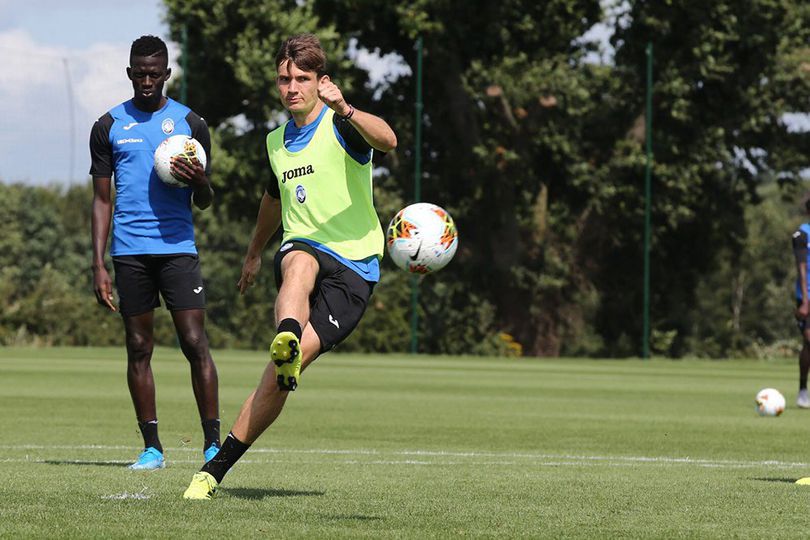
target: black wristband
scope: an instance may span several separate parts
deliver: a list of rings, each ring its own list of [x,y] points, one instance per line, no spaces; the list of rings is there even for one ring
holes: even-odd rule
[[[342,120],[346,121],[350,120],[353,115],[355,111],[354,107],[351,105],[349,105],[350,109],[349,113],[344,116],[340,115],[339,115]]]

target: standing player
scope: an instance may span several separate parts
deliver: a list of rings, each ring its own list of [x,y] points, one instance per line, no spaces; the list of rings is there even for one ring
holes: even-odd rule
[[[207,174],[199,162],[172,161],[172,175],[189,185],[183,188],[172,188],[160,181],[153,167],[154,150],[169,135],[186,134],[196,137],[210,157],[210,135],[204,120],[185,106],[163,95],[163,86],[171,74],[165,42],[155,36],[142,36],[132,43],[127,73],[134,90],[133,98],[115,107],[95,122],[90,137],[94,194],[92,210],[93,275],[96,300],[111,311],[117,311],[113,301],[111,278],[104,263],[110,220],[113,215],[113,234],[110,252],[115,270],[115,278],[125,330],[128,361],[127,379],[145,449],[130,469],[157,469],[165,466],[163,449],[158,436],[154,381],[150,363],[153,350],[153,312],[160,304],[158,293],[162,295],[171,314],[182,351],[190,363],[192,385],[203,427],[205,461],[211,459],[219,449],[218,380],[204,328],[205,296],[194,236],[191,202],[201,209],[209,207],[214,196]],[[115,204],[111,202],[111,180],[115,177]]]
[[[273,233],[283,224],[283,242],[275,258],[275,274],[279,292],[275,306],[277,331],[270,348],[271,359],[256,390],[248,397],[218,455],[195,474],[183,497],[189,499],[211,499],[228,470],[280,414],[289,393],[297,388],[301,372],[320,355],[344,340],[359,323],[379,274],[384,238],[372,201],[372,148],[385,152],[396,148],[396,136],[383,119],[353,108],[325,72],[325,54],[317,38],[309,33],[291,37],[281,45],[275,60],[281,102],[293,118],[267,136],[267,150],[273,177],[262,198],[255,228],[237,286],[242,293],[252,284],[261,266],[261,252]]]
[[[797,399],[797,406],[801,408],[810,408],[810,398],[807,387],[808,375],[810,368],[810,325],[808,325],[808,317],[810,317],[810,295],[808,279],[808,264],[810,257],[810,223],[804,223],[793,233],[793,250],[797,268],[796,294],[797,306],[794,313],[803,339],[803,343],[799,358],[799,393]],[[810,215],[810,197],[805,203],[805,211]]]

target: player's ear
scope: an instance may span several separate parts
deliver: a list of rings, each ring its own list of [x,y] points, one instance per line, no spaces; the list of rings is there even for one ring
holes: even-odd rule
[[[320,83],[332,81],[328,74],[323,74],[318,81],[320,85]]]
[[[131,69],[131,67],[127,67],[126,70],[127,75],[128,79],[132,80]]]
[[[168,80],[170,77],[172,72],[171,68],[167,68],[166,73],[165,79],[163,80]]]

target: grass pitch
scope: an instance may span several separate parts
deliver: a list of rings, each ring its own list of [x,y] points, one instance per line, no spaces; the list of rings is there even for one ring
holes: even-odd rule
[[[528,360],[434,357],[326,355],[307,371],[281,417],[227,476],[214,502],[183,501],[180,496],[202,461],[201,434],[185,361],[178,350],[159,349],[154,357],[161,439],[167,450],[167,469],[141,474],[123,468],[139,454],[141,443],[126,385],[124,349],[0,349],[0,537],[127,538],[231,537],[318,538],[393,537],[528,537],[635,538],[806,537],[810,522],[810,489],[791,482],[810,473],[810,412],[795,409],[796,366],[793,361],[768,362]],[[265,366],[266,354],[216,350],[224,434]],[[753,409],[753,395],[767,385],[784,391],[789,408],[781,418],[758,418]]]

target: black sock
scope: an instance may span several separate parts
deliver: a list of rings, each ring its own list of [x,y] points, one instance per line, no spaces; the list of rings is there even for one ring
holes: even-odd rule
[[[292,332],[298,339],[300,341],[302,337],[302,330],[301,326],[298,321],[292,318],[286,318],[281,321],[278,326],[277,331],[279,333],[287,331]]]
[[[204,438],[205,440],[203,450],[208,449],[212,444],[216,444],[217,447],[220,447],[220,420],[216,418],[212,419],[202,420],[201,423],[204,434]]]
[[[217,455],[203,466],[201,471],[209,473],[216,479],[218,483],[221,482],[225,475],[229,470],[241,457],[248,449],[250,445],[241,442],[231,433],[229,433]]]
[[[144,448],[153,447],[162,453],[163,453],[163,448],[159,440],[158,433],[158,420],[151,420],[153,421],[139,422],[138,425],[144,440]]]

